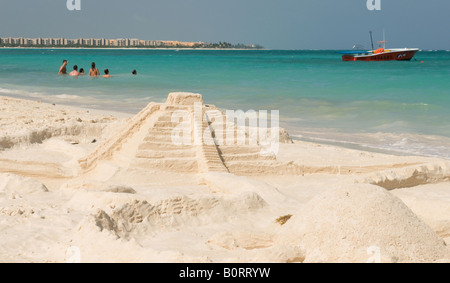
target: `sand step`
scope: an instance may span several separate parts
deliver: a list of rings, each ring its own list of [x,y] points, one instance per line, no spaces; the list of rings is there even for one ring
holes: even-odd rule
[[[261,153],[262,149],[261,147],[257,146],[250,146],[246,145],[232,146],[227,145],[225,146],[219,146],[219,152],[223,155],[229,155],[244,154]]]
[[[182,121],[186,122],[186,123],[190,122],[191,117],[190,115],[186,116],[183,115],[184,120],[178,115],[174,116],[174,113],[176,112],[171,112],[165,111],[167,112],[162,114],[158,117],[158,121],[165,122],[172,122],[172,118],[173,119],[178,123]]]
[[[164,151],[146,150],[141,150],[137,152],[136,157],[137,158],[161,159],[166,158],[196,158],[196,152],[192,150],[168,150]]]
[[[150,141],[172,142],[176,143],[193,143],[192,138],[192,136],[188,132],[185,137],[185,135],[184,131],[174,131],[174,129],[170,129],[166,128],[165,129],[161,131],[158,129],[154,129],[148,132],[148,133],[144,139],[145,142]],[[185,138],[188,140],[185,142]]]
[[[167,134],[171,134],[174,130],[176,128],[170,127],[153,127],[155,128],[150,128],[148,131],[149,134],[160,134],[164,133]]]
[[[228,172],[228,170],[225,165],[219,154],[216,146],[214,145],[203,145],[201,148],[202,152],[205,162],[206,168],[207,166],[208,171],[221,172]]]
[[[211,148],[207,145],[203,145],[202,147],[206,147],[208,148],[203,148],[203,152],[205,155],[218,156],[219,156],[219,154],[215,148]]]
[[[216,145],[202,145],[202,149],[204,152],[208,152],[215,153],[217,156],[218,152],[218,147],[217,149]]]
[[[149,131],[145,137],[144,139],[148,139],[151,140],[151,139],[157,137],[155,138],[161,137],[159,138],[168,137],[170,138],[174,133],[171,131],[158,131],[154,130],[156,131]]]
[[[170,143],[171,142],[175,143],[175,140],[172,140],[172,136],[169,134],[153,134],[145,137],[143,141],[146,142],[150,141],[161,142],[166,142]]]
[[[173,129],[174,128],[178,126],[180,126],[181,123],[179,122],[163,121],[159,121],[159,120],[155,122],[154,126],[155,128],[159,128],[161,127],[166,128],[168,127]],[[189,124],[186,125],[189,127]]]
[[[163,122],[172,122],[172,117],[171,115],[167,116],[165,115],[160,117],[159,116],[158,121]]]
[[[134,165],[142,168],[146,168],[150,170],[164,170],[178,172],[190,173],[194,172],[198,172],[198,163],[196,159],[190,158],[165,158],[161,159],[137,159]]]
[[[215,166],[222,167],[224,166],[224,164],[220,159],[216,160],[210,159],[205,161],[207,162],[206,163],[211,166]]]
[[[170,142],[165,142],[149,141],[145,141],[139,145],[138,150],[158,150],[156,151],[163,150],[167,150],[165,151],[172,150],[181,150],[192,149],[192,145],[180,145]]]
[[[232,141],[232,144],[237,144],[237,139],[240,138],[244,138],[244,141],[247,141],[249,138],[247,134],[245,132],[243,136],[242,134],[235,131],[229,131],[223,130],[219,128],[213,128],[211,131],[212,136],[215,137],[220,137],[224,140],[221,141],[222,144],[225,144],[227,141],[228,143],[227,138]]]
[[[284,163],[273,161],[249,161],[245,162],[237,161],[231,161],[226,163],[229,172],[238,175],[265,175],[269,174],[282,175],[298,175],[303,173],[303,169],[299,166],[295,164],[288,163]]]
[[[211,123],[205,122],[207,126],[211,126],[214,129],[221,130],[224,132],[230,132],[232,133],[237,131],[240,129],[236,126],[234,125],[230,125],[232,126],[223,123],[213,122]],[[245,132],[244,130],[243,132]]]
[[[173,112],[174,114],[176,110],[170,110],[164,109],[166,110],[160,110],[159,113],[159,117],[166,116],[172,116]]]
[[[209,172],[218,172],[229,173],[228,169],[225,167],[221,165],[209,164],[207,164],[208,173]]]
[[[188,110],[192,107],[188,106],[178,105],[163,105],[161,108],[162,111],[170,111],[172,112],[178,110]]]
[[[243,161],[262,160],[276,160],[276,156],[268,156],[262,155],[259,153],[244,153],[242,154],[223,154],[221,155],[222,157],[225,162],[232,161]]]

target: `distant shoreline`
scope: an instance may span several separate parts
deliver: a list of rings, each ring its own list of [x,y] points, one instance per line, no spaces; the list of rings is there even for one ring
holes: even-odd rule
[[[228,50],[233,51],[274,51],[272,50],[281,51],[336,51],[349,50],[347,49],[271,49],[263,48],[259,49],[245,48],[187,48],[173,48],[175,47],[162,48],[128,47],[112,47],[108,48],[98,47],[0,47],[0,50],[5,49],[35,49],[48,50],[55,49],[78,50],[199,50],[212,51],[216,50],[219,51],[224,51]],[[440,52],[438,51],[446,52],[450,52],[450,49],[420,49],[419,52]]]
[[[221,51],[226,50],[237,50],[242,51],[240,50],[257,51],[266,51],[271,49],[266,49],[238,48],[182,48],[146,48],[137,48],[133,47],[127,48],[117,48],[113,47],[109,48],[93,47],[0,47],[0,49],[56,49],[79,50],[209,50],[209,51],[213,50],[217,50]]]

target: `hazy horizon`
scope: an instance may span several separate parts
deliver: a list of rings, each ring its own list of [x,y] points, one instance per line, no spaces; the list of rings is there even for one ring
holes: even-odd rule
[[[420,1],[416,0],[399,0],[395,1],[381,0],[381,11],[369,11],[366,6],[366,0],[349,0],[340,2],[329,0],[316,1],[286,0],[277,1],[263,0],[230,0],[226,1],[202,0],[177,0],[155,1],[133,0],[125,1],[113,0],[106,2],[99,0],[81,0],[81,11],[68,11],[66,1],[40,0],[36,1],[22,0],[0,0],[0,8],[3,12],[0,22],[0,37],[16,37],[113,38],[136,38],[148,40],[172,40],[196,42],[228,42],[234,44],[258,44],[267,49],[280,50],[336,50],[349,49],[356,43],[370,49],[369,31],[373,31],[374,41],[381,40],[383,28],[386,33],[387,47],[396,48],[408,47],[426,50],[450,50],[450,37],[446,36],[450,20],[446,14],[450,9],[450,2],[441,0]]]

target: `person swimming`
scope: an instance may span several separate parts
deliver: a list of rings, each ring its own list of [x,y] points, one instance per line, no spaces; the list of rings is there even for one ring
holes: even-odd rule
[[[81,68],[79,72],[79,75],[85,75],[85,72],[83,68]]]
[[[133,70],[132,73],[133,75],[137,75],[137,71],[135,70]]]
[[[67,60],[63,60],[63,63],[59,70],[58,74],[61,75],[63,74],[67,74],[67,69],[66,69],[68,62]]]
[[[100,74],[97,68],[96,67],[95,62],[92,62],[90,71],[89,72],[89,76],[94,77],[96,77],[100,75]]]
[[[73,71],[68,75],[71,76],[79,76],[80,74],[78,71],[78,66],[76,65],[73,66]]]
[[[103,75],[103,78],[111,78],[111,75],[109,75],[109,70],[107,69],[104,70],[105,75]]]

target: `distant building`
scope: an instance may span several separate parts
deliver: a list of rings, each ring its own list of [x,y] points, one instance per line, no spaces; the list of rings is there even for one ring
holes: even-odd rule
[[[132,39],[126,38],[113,39],[99,38],[86,38],[70,39],[59,37],[61,38],[27,38],[19,37],[17,38],[7,37],[5,38],[0,38],[0,46],[35,46],[58,47],[62,46],[91,47],[124,47],[171,48],[202,48],[206,47],[223,48],[231,48],[235,47],[242,48],[262,48],[259,46],[250,44],[246,45],[239,44],[237,45],[232,45],[228,43],[210,44],[212,43],[194,42],[168,41],[154,40],[141,40],[136,38]]]

